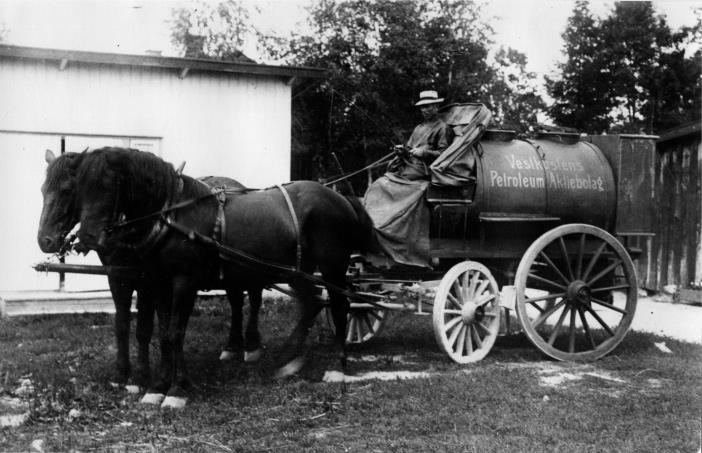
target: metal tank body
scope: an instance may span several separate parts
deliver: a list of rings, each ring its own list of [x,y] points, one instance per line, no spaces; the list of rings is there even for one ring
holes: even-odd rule
[[[431,212],[430,253],[433,258],[488,259],[519,259],[531,242],[548,230],[565,223],[586,223],[612,232],[615,224],[616,190],[614,175],[610,164],[600,149],[588,142],[581,142],[578,135],[558,134],[544,135],[529,141],[514,139],[514,132],[488,130],[472,151],[475,157],[474,184],[456,187],[430,186],[427,197]]]
[[[616,189],[612,169],[602,152],[592,144],[584,142],[567,143],[559,136],[530,140],[482,140],[478,146],[478,155],[476,173],[476,189],[472,211],[478,214],[483,221],[499,221],[501,216],[507,221],[537,222],[551,220],[557,223],[586,223],[609,230],[613,227],[616,205]]]

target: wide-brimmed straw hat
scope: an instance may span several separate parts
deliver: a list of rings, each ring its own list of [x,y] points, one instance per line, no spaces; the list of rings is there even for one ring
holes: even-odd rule
[[[444,101],[444,99],[438,97],[437,91],[431,90],[428,90],[420,92],[420,97],[419,101],[414,106],[420,106],[440,103]]]

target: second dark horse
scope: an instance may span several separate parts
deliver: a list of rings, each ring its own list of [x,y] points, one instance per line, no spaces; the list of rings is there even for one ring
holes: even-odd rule
[[[155,305],[157,291],[151,276],[143,273],[144,269],[140,269],[143,257],[133,248],[116,246],[101,251],[99,255],[101,262],[110,269],[107,275],[115,306],[115,334],[117,345],[116,371],[111,380],[118,384],[126,384],[132,376],[138,386],[148,386],[150,381],[149,344],[152,337]],[[46,151],[46,160],[48,164],[46,178],[42,188],[44,201],[37,238],[40,248],[46,253],[56,253],[60,251],[68,234],[80,220],[81,207],[78,192],[77,172],[86,154],[69,152],[57,157],[50,151]],[[258,313],[261,302],[261,288],[247,286],[250,304],[250,315],[245,338],[242,334],[242,311],[244,299],[242,289],[232,281],[221,288],[226,290],[231,308],[232,317],[228,339],[220,357],[225,360],[243,352],[246,361],[254,361],[260,356],[261,341],[258,329]],[[138,313],[136,331],[138,350],[135,372],[133,376],[129,358],[130,312],[133,292],[137,292]],[[198,179],[211,188],[225,186],[229,188],[244,190],[244,186],[231,178],[210,176]],[[125,272],[127,268],[139,269],[141,272]]]
[[[147,217],[130,228],[129,241],[137,247],[143,247],[144,265],[160,284],[157,308],[162,356],[160,379],[144,397],[153,403],[164,397],[163,405],[179,407],[185,404],[188,380],[183,351],[184,336],[193,307],[197,289],[206,284],[213,271],[212,266],[218,267],[224,281],[244,282],[264,285],[285,280],[295,291],[301,304],[301,316],[284,349],[281,362],[284,373],[297,371],[308,331],[323,306],[317,298],[315,285],[297,272],[284,272],[269,263],[299,270],[309,275],[318,270],[326,282],[339,287],[346,287],[346,273],[352,251],[369,251],[373,243],[372,221],[356,199],[345,197],[317,183],[301,181],[270,189],[239,194],[228,197],[223,208],[226,227],[222,232],[221,243],[247,255],[250,259],[219,259],[220,250],[196,238],[213,236],[220,206],[207,187],[193,178],[178,175],[170,164],[153,155],[125,149],[95,150],[87,154],[77,173],[81,211],[79,236],[80,242],[99,252],[125,240],[120,233],[119,223]],[[345,330],[349,303],[345,295],[328,286],[329,298],[341,360],[345,362]],[[166,221],[149,215],[175,205],[181,206]],[[151,244],[150,237],[159,237],[158,244]],[[169,222],[178,228],[167,226]]]

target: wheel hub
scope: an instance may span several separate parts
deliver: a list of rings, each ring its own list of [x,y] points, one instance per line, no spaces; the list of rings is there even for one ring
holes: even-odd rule
[[[473,323],[480,322],[484,319],[485,315],[485,307],[469,302],[463,306],[461,315],[464,324],[469,324]]]
[[[585,282],[578,280],[570,283],[567,289],[566,294],[568,301],[573,305],[582,305],[589,306],[590,304],[591,291],[589,286]]]

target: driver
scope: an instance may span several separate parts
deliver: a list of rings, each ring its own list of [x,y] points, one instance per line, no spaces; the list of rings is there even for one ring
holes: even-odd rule
[[[442,152],[448,148],[454,137],[453,129],[438,116],[438,106],[445,100],[438,97],[438,93],[433,90],[421,91],[418,102],[414,105],[419,108],[424,120],[421,124],[416,126],[405,146],[399,149],[406,152],[405,159],[396,159],[390,166],[391,171],[410,180],[425,179],[429,177],[428,167]]]

